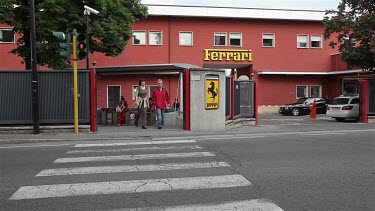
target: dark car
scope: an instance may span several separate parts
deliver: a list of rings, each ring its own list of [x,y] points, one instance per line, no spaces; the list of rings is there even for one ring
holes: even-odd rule
[[[325,114],[327,109],[327,106],[330,101],[330,100],[318,97],[316,98],[308,97],[304,97],[296,100],[294,103],[288,104],[284,106],[279,107],[279,113],[285,115],[291,115],[295,116],[302,115],[306,115],[310,114],[310,104],[314,102],[316,103],[317,109],[317,113],[320,114]]]

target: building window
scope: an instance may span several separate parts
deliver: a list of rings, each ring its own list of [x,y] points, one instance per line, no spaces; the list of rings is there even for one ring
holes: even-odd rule
[[[215,38],[215,40],[214,45],[217,46],[226,46],[227,44],[227,33],[223,33],[215,32],[214,36]]]
[[[139,86],[140,85],[133,85],[132,88],[132,100],[135,100],[136,98],[136,91]]]
[[[120,100],[121,92],[120,93],[121,87],[122,86],[116,85],[111,85],[107,86],[107,107],[110,108],[114,108],[119,104]]]
[[[296,88],[296,98],[308,97],[307,96],[307,91],[308,89],[306,85],[298,85]]]
[[[151,85],[147,86],[149,87],[149,97],[151,97],[153,92],[157,87],[158,89],[158,85]]]
[[[322,36],[320,35],[311,35],[311,48],[322,48]]]
[[[313,85],[311,86],[310,87],[310,93],[311,97],[317,98],[318,97],[322,97],[322,92],[321,92],[322,90],[320,85]]]
[[[230,46],[242,46],[242,33],[230,33]]]
[[[308,45],[308,37],[310,36],[306,35],[297,35],[297,48],[306,48],[310,47]]]
[[[263,42],[262,46],[265,47],[275,47],[275,34],[263,34],[262,37],[262,41],[263,39],[262,44]]]
[[[358,94],[358,81],[356,80],[345,80],[344,78],[343,83],[343,91],[342,95],[347,96],[356,96],[354,95]]]
[[[2,28],[4,29],[0,29],[0,43],[14,43],[15,41],[15,36],[13,31],[11,30],[13,29],[7,28]]]
[[[144,31],[133,31],[133,45],[146,45],[146,32]]]
[[[180,32],[179,35],[179,45],[184,46],[193,46],[193,33],[191,32]]]
[[[149,45],[162,45],[162,32],[160,31],[149,31]]]

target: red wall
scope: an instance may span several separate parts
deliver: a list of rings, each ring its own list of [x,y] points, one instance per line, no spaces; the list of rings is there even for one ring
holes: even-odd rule
[[[137,64],[183,63],[189,63],[203,67],[204,61],[204,53],[203,49],[222,49],[226,48],[231,49],[253,50],[253,60],[252,64],[259,70],[290,71],[331,71],[331,54],[336,53],[338,50],[332,49],[328,46],[329,40],[323,42],[323,48],[313,49],[314,48],[302,49],[297,49],[297,34],[319,35],[323,35],[324,29],[322,22],[290,21],[264,20],[236,19],[202,18],[196,18],[188,17],[184,18],[172,17],[155,17],[151,16],[147,19],[136,22],[133,27],[134,30],[154,30],[162,30],[163,34],[163,45],[159,46],[152,46],[148,45],[140,46],[133,46],[131,38],[123,54],[115,58],[109,57],[104,57],[100,54],[96,54],[90,57],[97,61],[98,66],[114,66]],[[214,47],[214,32],[227,32],[229,37],[229,32],[242,32],[243,47]],[[179,46],[179,31],[193,31],[194,42],[194,46]],[[275,48],[262,48],[262,33],[275,33]],[[206,62],[213,64],[246,64],[246,62],[222,61]]]
[[[16,43],[4,43],[0,43],[0,70],[20,70],[25,69],[25,65],[20,62],[24,60],[22,58],[10,53],[10,51],[17,47]],[[8,25],[0,23],[0,28],[10,28]],[[15,37],[15,42],[16,42],[19,37],[17,34]]]
[[[133,25],[133,30],[146,30],[146,38],[149,30],[162,30],[163,46],[151,46],[147,44],[143,46],[133,46],[131,38],[122,55],[115,57],[105,57],[100,53],[90,54],[90,61],[96,61],[98,69],[102,66],[117,66],[143,64],[188,63],[203,67],[205,64],[248,65],[259,71],[290,71],[317,72],[331,71],[331,55],[338,52],[328,46],[329,40],[323,42],[323,48],[313,49],[314,48],[297,49],[297,34],[323,35],[324,27],[322,22],[310,21],[265,20],[243,19],[216,18],[182,17],[160,17],[150,16],[146,19],[138,21]],[[269,75],[265,76],[255,76],[260,81],[260,105],[275,105],[287,103],[295,100],[296,85],[323,85],[323,97],[329,94],[336,94],[336,91],[329,91],[328,89],[336,89],[328,82],[328,76],[302,76]],[[133,75],[121,75],[119,76],[102,76],[98,81],[98,107],[105,107],[107,100],[107,85],[122,85],[122,93],[129,102],[131,98],[131,86],[137,84],[140,77],[146,78],[148,84],[156,84],[156,80],[160,77],[165,81],[165,85],[175,99],[176,93],[178,76],[158,75],[141,76]],[[204,49],[226,49],[253,50],[253,62],[218,61],[204,62]],[[13,44],[6,44],[0,43],[0,58],[7,58],[0,60],[0,69],[24,69],[24,65],[20,64],[21,58],[7,53],[17,45]],[[229,32],[242,32],[242,47],[214,47],[214,32],[227,32],[229,37]],[[179,31],[193,31],[193,46],[179,46]],[[262,48],[262,33],[275,33],[275,48]],[[85,67],[85,61],[79,61],[79,67]],[[241,70],[251,69],[247,67]]]
[[[310,96],[310,85],[322,85],[322,97],[331,98],[329,89],[330,91],[329,80],[324,76],[307,76],[275,75],[261,75],[257,77],[259,84],[259,100],[261,105],[281,105],[294,102],[296,99],[296,85],[308,85],[308,96]]]
[[[203,60],[204,56],[203,49],[208,48],[215,48],[220,49],[225,48],[234,49],[253,50],[253,66],[259,70],[304,71],[329,71],[331,63],[330,54],[337,52],[328,46],[328,41],[323,42],[323,48],[319,49],[297,49],[297,34],[314,34],[323,35],[324,29],[322,22],[283,21],[267,20],[230,19],[196,18],[174,18],[171,24],[171,49],[172,62],[187,62],[203,66]],[[242,32],[243,42],[243,47],[214,47],[214,32]],[[178,31],[193,31],[194,35],[194,47],[182,47],[178,46]],[[275,33],[276,41],[276,48],[262,48],[262,33]],[[217,62],[208,62],[218,64],[229,63],[228,62]],[[242,62],[229,62],[233,64],[244,63]]]

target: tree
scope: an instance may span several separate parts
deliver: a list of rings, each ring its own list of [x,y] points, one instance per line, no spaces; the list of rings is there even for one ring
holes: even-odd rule
[[[339,4],[337,11],[333,10],[328,10],[324,19],[325,32],[324,35],[325,39],[329,39],[333,36],[337,36],[337,40],[329,42],[332,48],[338,47],[339,52],[341,52],[343,61],[347,63],[349,67],[358,67],[365,71],[375,71],[375,0],[342,0]]]
[[[101,12],[97,15],[90,15],[90,40],[90,52],[101,52],[108,56],[117,56],[123,52],[128,40],[132,35],[131,29],[134,22],[147,16],[147,7],[141,4],[139,0],[41,0],[35,0],[36,10],[36,32],[38,63],[40,65],[55,69],[59,69],[69,67],[68,63],[56,53],[58,49],[58,42],[52,34],[52,31],[72,32],[72,29],[77,29],[78,32],[85,33],[85,18],[83,14],[83,6],[87,5]],[[30,5],[29,0],[2,0],[0,7],[0,23],[5,23],[13,27],[14,32],[21,36],[17,41],[17,47],[10,52],[23,58],[26,69],[31,69],[30,54]]]

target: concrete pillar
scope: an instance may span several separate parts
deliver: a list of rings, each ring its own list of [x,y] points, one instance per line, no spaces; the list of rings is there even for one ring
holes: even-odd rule
[[[212,70],[196,69],[192,69],[190,73],[191,74],[190,81],[190,119],[191,131],[221,131],[225,130],[225,70]],[[218,88],[217,94],[218,100],[218,108],[211,109],[211,108],[206,109],[206,95],[211,95],[208,91],[210,80],[208,80],[208,76],[217,76],[218,78],[219,87],[215,87],[215,92]],[[208,96],[208,102],[211,102],[210,96]],[[206,84],[206,79],[208,81]]]

